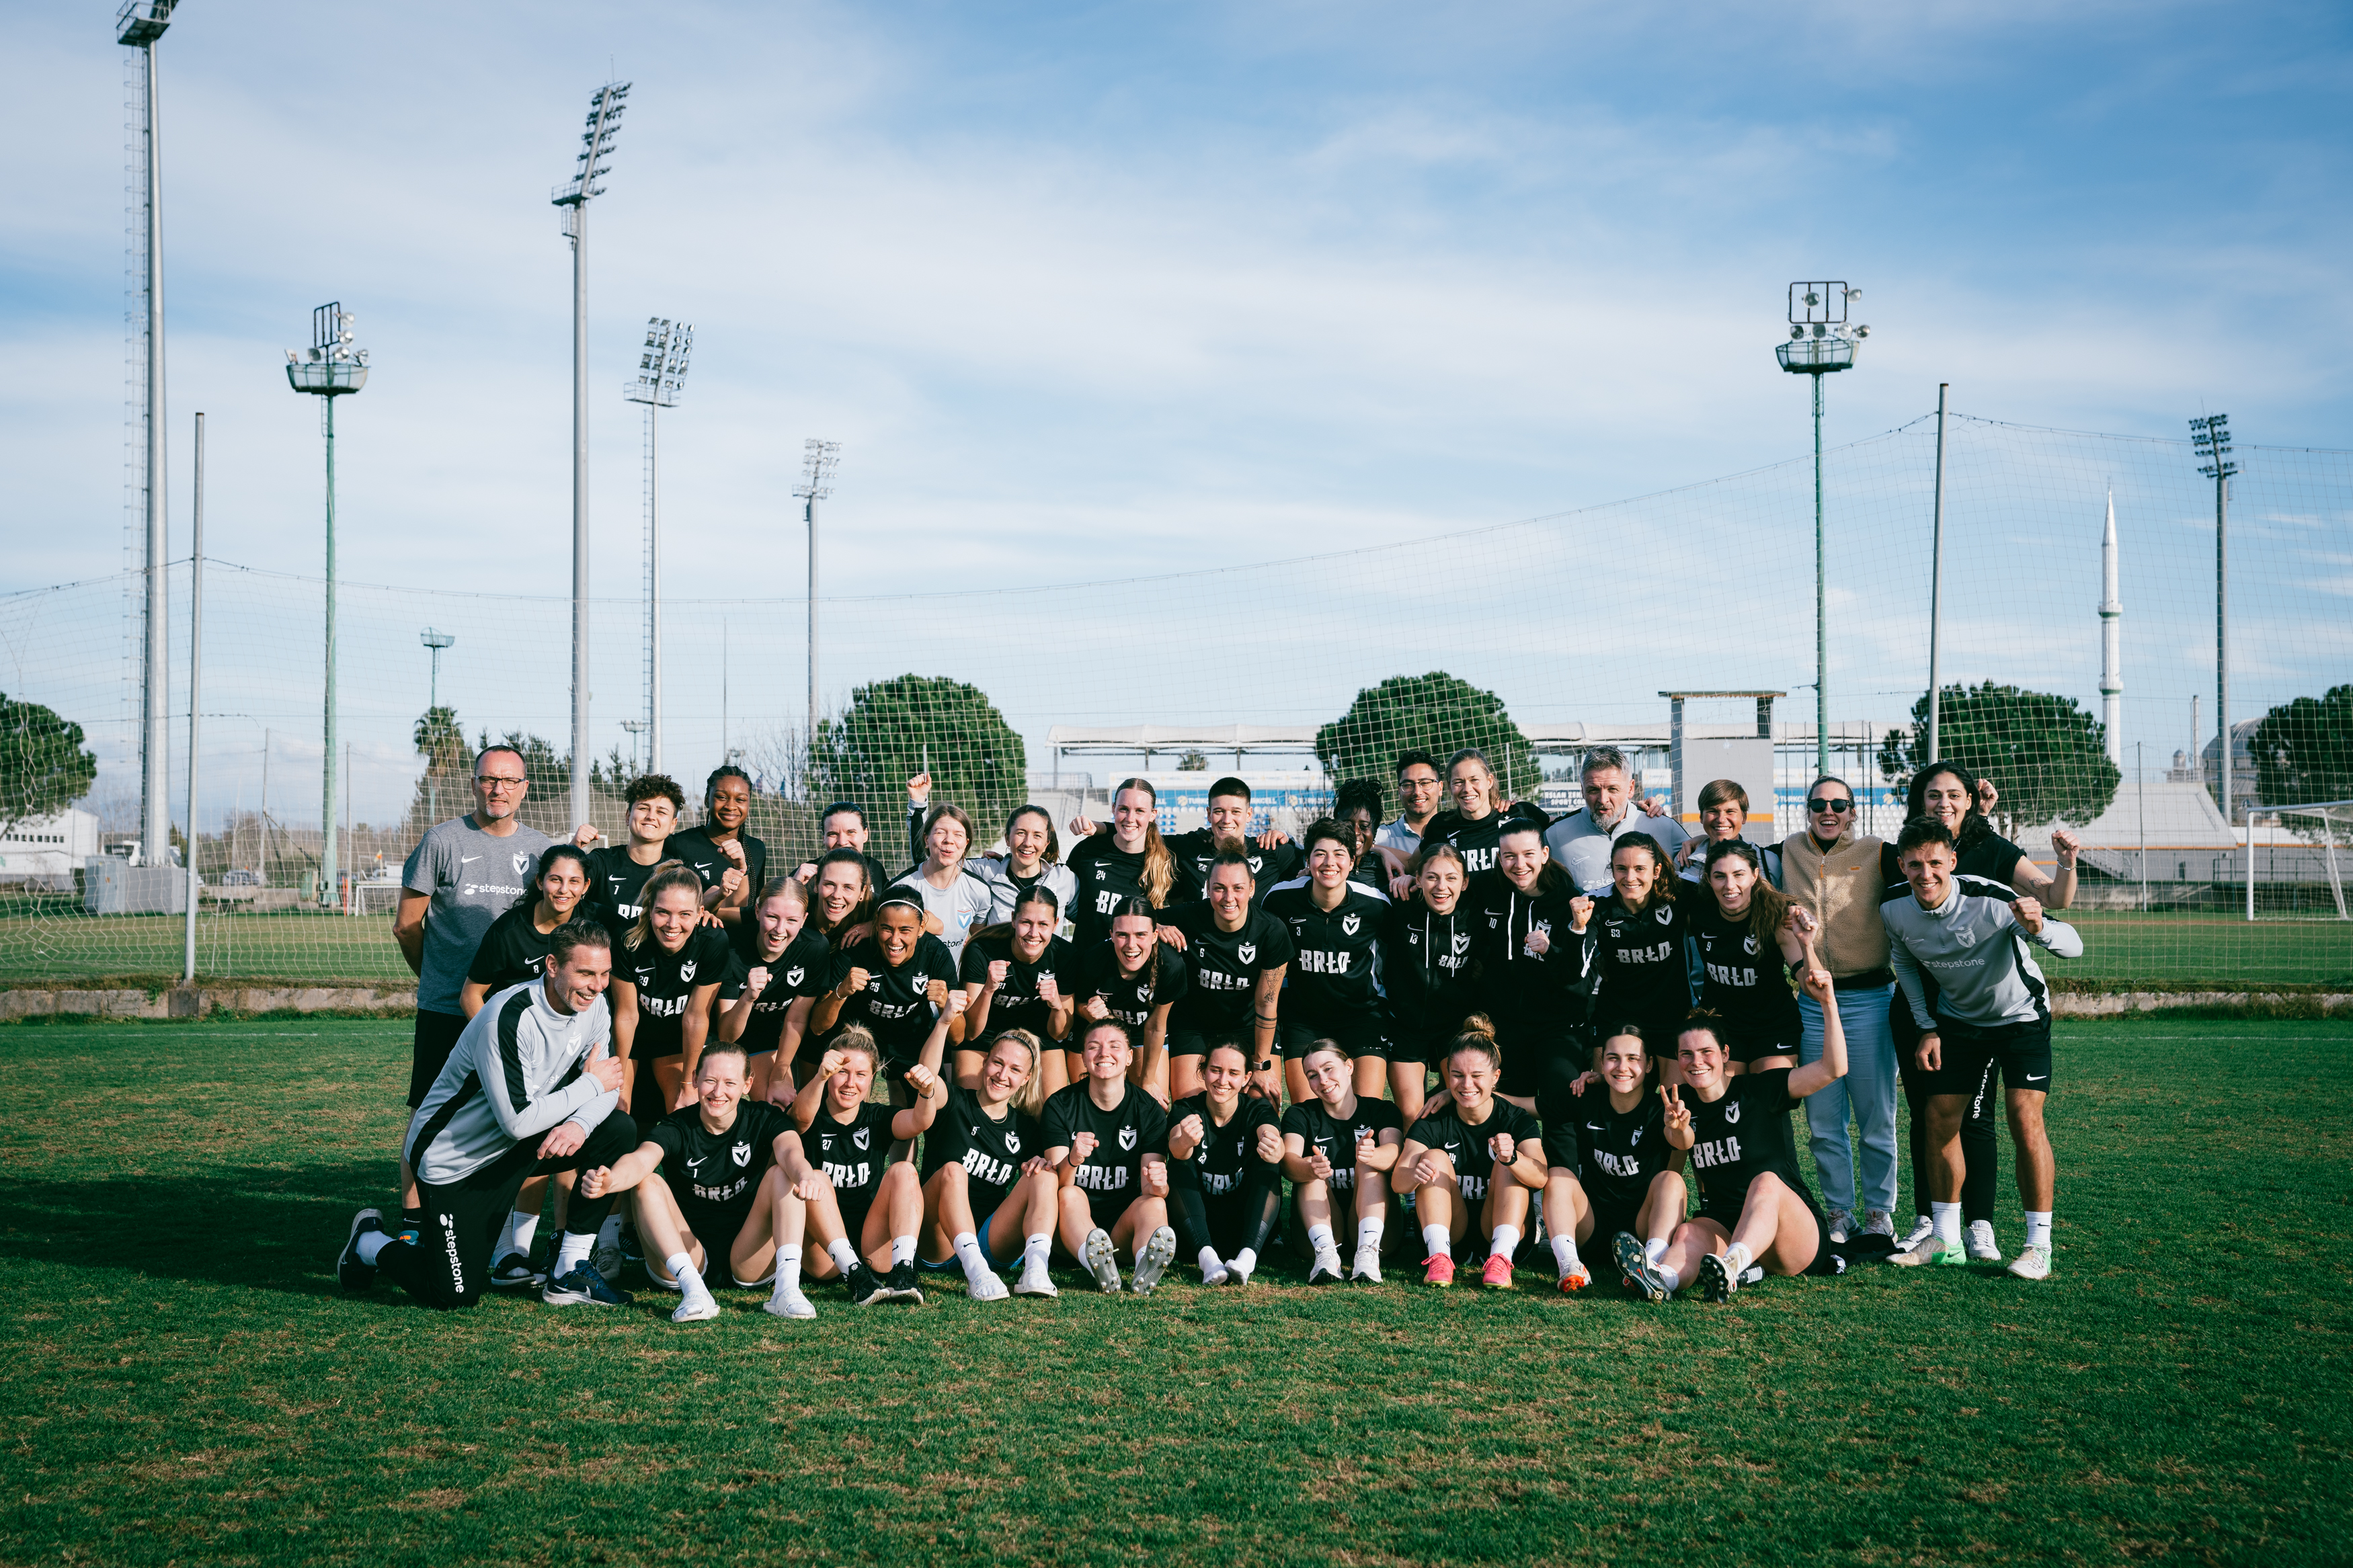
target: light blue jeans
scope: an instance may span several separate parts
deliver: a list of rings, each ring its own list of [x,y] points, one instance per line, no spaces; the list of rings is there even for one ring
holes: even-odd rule
[[[1898,1076],[1889,1016],[1892,984],[1855,990],[1840,989],[1836,996],[1849,1061],[1848,1075],[1803,1101],[1810,1135],[1810,1142],[1826,1207],[1859,1214],[1870,1208],[1894,1212],[1897,1191],[1896,1119]],[[1803,1024],[1800,1063],[1817,1062],[1822,1055],[1821,1009],[1811,998],[1798,998]],[[1850,1111],[1861,1135],[1863,1192],[1858,1205],[1852,1155],[1847,1131]]]

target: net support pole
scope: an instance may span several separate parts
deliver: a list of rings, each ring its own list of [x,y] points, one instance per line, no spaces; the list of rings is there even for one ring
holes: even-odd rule
[[[1940,384],[1937,401],[1932,535],[1932,585],[1929,626],[1926,762],[1932,763],[1940,760],[1940,668],[1942,530],[1945,510],[1947,408],[1949,384]]]
[[[2148,881],[2147,872],[2147,849],[2145,771],[2143,763],[2144,743],[2136,741],[2136,795],[2139,823],[2139,846],[2137,860],[2141,912],[2147,913],[2148,910]]]
[[[2247,815],[2246,827],[2245,901],[2245,918],[2250,923],[2255,919],[2255,882],[2254,856],[2255,815],[2251,805]]]
[[[158,82],[153,40],[141,46],[144,81],[143,169],[144,322],[145,331],[143,463],[145,554],[142,668],[141,863],[147,866],[169,866],[168,744],[167,564],[165,383]]]
[[[198,903],[197,835],[198,762],[204,572],[204,542],[205,414],[195,414],[193,488],[190,697],[188,728],[187,786],[187,856],[185,895],[184,984],[192,984],[195,977]]]
[[[2337,916],[2341,921],[2348,919],[2348,909],[2337,858],[2330,812],[2325,808],[2321,813],[2327,864]]]
[[[1672,807],[1674,818],[1680,824],[1684,811],[1685,791],[1685,700],[1680,696],[1671,698],[1671,752]]]

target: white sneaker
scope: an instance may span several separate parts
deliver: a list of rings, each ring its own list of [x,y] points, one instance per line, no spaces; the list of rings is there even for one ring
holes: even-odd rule
[[[1351,1280],[1378,1285],[1382,1282],[1378,1246],[1360,1246],[1356,1249],[1350,1277]]]
[[[1147,1240],[1142,1255],[1137,1258],[1131,1287],[1137,1295],[1149,1295],[1156,1286],[1170,1261],[1174,1258],[1177,1245],[1174,1228],[1165,1226],[1156,1229]]]
[[[1887,1211],[1873,1209],[1867,1212],[1862,1234],[1894,1238],[1892,1215]]]
[[[791,1320],[814,1320],[818,1314],[813,1305],[796,1286],[774,1296],[764,1306],[765,1310],[776,1317]]]
[[[1964,1245],[1968,1260],[1975,1262],[2002,1262],[2002,1257],[1991,1222],[1980,1220],[1969,1224],[1965,1229]]]
[[[1058,1288],[1051,1281],[1045,1258],[1033,1256],[1026,1259],[1023,1268],[1013,1288],[1014,1294],[1032,1297],[1053,1298],[1059,1295]]]
[[[1101,1290],[1106,1293],[1118,1293],[1123,1288],[1117,1263],[1115,1247],[1107,1232],[1098,1227],[1092,1230],[1082,1242],[1081,1261],[1093,1275]]]
[[[2025,1246],[2009,1267],[2010,1273],[2021,1279],[2032,1280],[2048,1279],[2052,1270],[2051,1248],[2046,1246]]]
[[[1948,1247],[1931,1226],[1926,1235],[1915,1245],[1900,1248],[1889,1256],[1887,1262],[1899,1267],[1919,1267],[1936,1264],[1958,1264],[1964,1260],[1960,1247]]]
[[[704,1289],[685,1295],[680,1305],[673,1312],[670,1319],[671,1322],[681,1324],[714,1319],[720,1315],[720,1306],[708,1290]]]
[[[1853,1217],[1850,1211],[1841,1208],[1834,1208],[1828,1211],[1826,1217],[1827,1233],[1831,1241],[1837,1244],[1843,1244],[1848,1240],[1854,1227]]]
[[[967,1276],[968,1292],[969,1299],[975,1301],[997,1301],[1008,1299],[1010,1292],[1002,1279],[994,1271],[983,1270],[977,1274]]]
[[[1925,1215],[1916,1218],[1915,1222],[1898,1242],[1897,1251],[1908,1251],[1916,1247],[1930,1236],[1934,1234],[1935,1226],[1933,1219]]]

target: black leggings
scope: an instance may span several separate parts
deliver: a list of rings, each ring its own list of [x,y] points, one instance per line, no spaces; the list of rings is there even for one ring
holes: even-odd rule
[[[1959,1139],[1964,1172],[1960,1194],[1964,1222],[1993,1221],[2000,1173],[2000,1136],[2005,1096],[1990,1093],[1976,1098],[1966,1107]],[[1923,1077],[1915,1062],[1920,1033],[1900,985],[1891,998],[1891,1025],[1909,1122],[1909,1144],[1916,1214],[1926,1218],[1931,1213],[1930,1167],[1932,1152],[1927,1128],[1928,1096],[1917,1081]]]
[[[1240,1184],[1230,1192],[1214,1195],[1204,1194],[1189,1162],[1172,1162],[1170,1194],[1181,1256],[1195,1256],[1204,1247],[1214,1249],[1221,1259],[1235,1257],[1245,1248],[1262,1256],[1280,1212],[1282,1182],[1280,1167],[1250,1159]]]

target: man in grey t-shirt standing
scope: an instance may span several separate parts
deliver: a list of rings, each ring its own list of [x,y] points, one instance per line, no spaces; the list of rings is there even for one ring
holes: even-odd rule
[[[459,999],[470,966],[490,925],[530,887],[540,858],[552,844],[547,836],[521,823],[517,815],[528,789],[523,757],[512,747],[500,745],[485,749],[474,761],[474,811],[430,827],[406,862],[393,931],[406,962],[419,979],[408,1104],[413,1111],[429,1090],[467,1023]],[[415,1205],[414,1180],[403,1158],[404,1209]]]
[[[1690,835],[1675,821],[1664,815],[1651,815],[1651,803],[1636,801],[1638,792],[1624,753],[1612,746],[1599,746],[1587,752],[1581,763],[1580,782],[1587,806],[1553,823],[1545,835],[1554,860],[1561,864],[1582,893],[1594,897],[1606,896],[1612,889],[1609,863],[1615,840],[1626,832],[1641,831],[1654,838],[1670,858]]]

